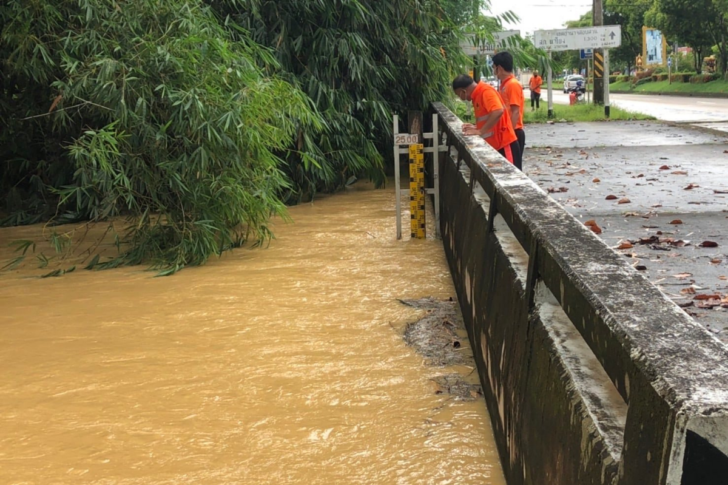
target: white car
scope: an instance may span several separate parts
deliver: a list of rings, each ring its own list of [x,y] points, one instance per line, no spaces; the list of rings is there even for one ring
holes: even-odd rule
[[[584,77],[580,75],[568,75],[564,81],[563,92],[567,93],[571,90],[575,90],[577,87],[577,82],[581,81],[581,91],[584,92],[586,91],[586,87]]]
[[[490,77],[486,78],[485,76],[481,76],[480,80],[496,88],[497,90],[498,86],[498,80],[494,77]]]

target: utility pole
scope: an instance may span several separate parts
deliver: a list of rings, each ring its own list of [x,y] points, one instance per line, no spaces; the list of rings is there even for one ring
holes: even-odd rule
[[[607,82],[608,84],[608,73],[605,73],[604,64],[604,58],[603,49],[594,49],[594,69],[593,71],[594,87],[593,91],[594,95],[594,104],[604,105],[604,80],[606,75]],[[603,26],[603,0],[593,0],[593,26]]]

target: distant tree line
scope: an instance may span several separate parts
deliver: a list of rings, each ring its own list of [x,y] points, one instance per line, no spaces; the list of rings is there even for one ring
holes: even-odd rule
[[[622,45],[618,48],[610,50],[611,66],[625,66],[629,72],[634,66],[635,58],[642,53],[642,27],[647,26],[659,29],[671,44],[676,42],[683,46],[691,47],[694,53],[694,70],[700,74],[704,58],[717,53],[721,73],[725,74],[727,69],[726,54],[726,39],[728,35],[728,0],[604,0],[604,25],[620,25],[622,29]],[[567,68],[575,68],[579,66],[578,52],[559,54],[557,59]],[[587,27],[592,25],[592,12],[588,12],[577,19],[566,23],[567,28]]]

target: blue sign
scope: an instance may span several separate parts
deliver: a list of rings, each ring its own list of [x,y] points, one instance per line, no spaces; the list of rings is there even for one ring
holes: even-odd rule
[[[668,67],[671,67],[672,65],[672,58],[670,57],[668,57]]]
[[[580,52],[580,59],[582,60],[593,59],[593,49],[581,49]]]

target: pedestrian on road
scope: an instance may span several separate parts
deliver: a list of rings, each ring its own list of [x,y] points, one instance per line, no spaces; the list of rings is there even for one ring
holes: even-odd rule
[[[500,82],[500,88],[499,93],[510,116],[513,127],[518,140],[522,159],[524,154],[526,137],[524,129],[523,118],[525,107],[525,99],[522,86],[515,77],[513,73],[513,57],[509,52],[504,51],[496,54],[492,58],[494,73]]]
[[[534,103],[535,105],[535,109],[539,109],[540,107],[541,87],[543,83],[542,79],[539,75],[538,70],[534,71],[529,83],[531,104],[532,111],[534,111]]]
[[[456,95],[463,101],[472,101],[477,125],[463,124],[463,135],[479,135],[506,159],[520,169],[522,164],[520,149],[510,116],[504,105],[502,100],[496,89],[482,81],[476,83],[469,75],[459,75],[453,80],[452,87]]]

